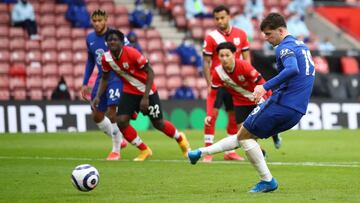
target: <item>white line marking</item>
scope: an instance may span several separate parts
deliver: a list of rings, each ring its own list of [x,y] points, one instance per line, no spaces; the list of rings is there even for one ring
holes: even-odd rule
[[[330,167],[353,168],[360,168],[360,162],[269,162],[266,164],[270,165],[289,166],[297,166],[318,167]],[[15,156],[0,156],[0,160],[53,160],[76,161],[106,161],[105,159],[93,158],[86,158],[66,157],[44,157],[36,156],[32,157],[22,156],[19,157]],[[155,162],[176,163],[188,163],[188,161],[186,160],[160,160],[148,159],[150,160],[146,160],[146,162]],[[213,162],[209,164],[250,164],[246,161],[244,162],[228,161],[213,161]],[[122,159],[121,162],[132,162],[132,160],[126,159]]]

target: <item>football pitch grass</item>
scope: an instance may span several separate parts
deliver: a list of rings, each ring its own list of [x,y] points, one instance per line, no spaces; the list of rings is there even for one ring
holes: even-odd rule
[[[180,149],[174,141],[156,131],[139,132],[143,139],[153,149],[153,156],[145,162],[133,162],[132,160],[138,153],[137,149],[129,145],[122,152],[122,161],[104,161],[111,148],[111,140],[101,132],[76,133],[32,134],[0,134],[0,202],[179,202],[183,203],[212,202],[350,202],[360,202],[360,130],[338,130],[336,131],[289,131],[282,134],[283,146],[280,150],[275,149],[271,139],[259,142],[268,152],[267,161],[272,172],[279,182],[279,188],[275,192],[260,194],[251,194],[247,192],[258,180],[257,173],[247,161],[239,162],[223,161],[222,154],[216,155],[212,164],[200,163],[192,165],[181,156]],[[79,192],[72,185],[70,179],[71,172],[75,166],[86,163],[91,164],[97,168],[100,174],[100,183],[92,192]],[[192,147],[196,148],[202,146],[202,131],[185,131]],[[216,138],[221,139],[225,133],[220,130]],[[243,151],[238,149],[239,154],[244,155]]]

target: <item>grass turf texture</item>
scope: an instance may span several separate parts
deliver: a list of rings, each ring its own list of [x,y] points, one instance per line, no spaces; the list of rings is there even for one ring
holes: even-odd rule
[[[360,202],[360,157],[359,153],[360,145],[360,131],[339,130],[337,131],[290,131],[282,134],[283,146],[279,151],[274,148],[271,139],[259,142],[266,149],[269,155],[267,159],[270,169],[279,182],[279,189],[272,193],[264,194],[250,194],[246,192],[258,181],[257,173],[247,161],[241,163],[222,161],[222,154],[216,155],[215,162],[210,164],[200,163],[194,166],[189,164],[182,156],[176,142],[156,131],[140,132],[143,139],[152,149],[154,153],[150,160],[140,163],[130,161],[139,153],[136,148],[129,146],[122,151],[122,161],[104,161],[111,148],[111,140],[100,132],[75,133],[37,134],[0,134],[0,202],[183,202],[319,202]],[[100,182],[97,188],[90,192],[79,192],[72,185],[70,179],[71,172],[75,166],[85,163],[91,164],[99,170],[100,176]],[[202,146],[202,133],[198,131],[185,131],[193,149]],[[223,137],[224,132],[218,132],[218,139]],[[238,149],[239,154],[244,155],[243,151]]]

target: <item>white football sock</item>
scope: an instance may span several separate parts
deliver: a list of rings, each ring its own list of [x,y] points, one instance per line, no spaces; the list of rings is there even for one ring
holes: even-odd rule
[[[112,124],[110,120],[110,119],[105,116],[104,115],[104,119],[101,122],[97,123],[98,128],[102,131],[107,135],[112,138],[113,137],[112,135],[113,127],[112,129]]]
[[[260,147],[256,140],[252,139],[247,139],[243,140],[240,140],[239,143],[243,148],[246,153],[248,159],[252,164],[256,170],[257,170],[261,180],[267,181],[271,181],[272,177],[271,173],[266,163]]]
[[[237,140],[237,136],[231,136],[224,138],[210,146],[201,148],[199,149],[202,153],[202,155],[206,155],[213,154],[230,150],[232,150],[238,147],[239,145],[238,141]]]
[[[214,135],[212,134],[205,134],[204,137],[204,143],[207,144],[211,144],[211,146],[214,142]]]
[[[112,148],[112,152],[115,152],[120,153],[120,149],[121,145],[120,143],[122,142],[123,136],[123,135],[119,129],[116,123],[112,123],[113,132],[112,143],[113,144]]]
[[[225,151],[225,154],[229,153],[233,153],[236,151],[234,150],[228,150],[230,151]],[[228,137],[233,136],[237,137],[237,134],[227,134]]]

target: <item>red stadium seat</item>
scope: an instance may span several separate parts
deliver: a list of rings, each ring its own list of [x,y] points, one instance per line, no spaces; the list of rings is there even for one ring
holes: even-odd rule
[[[176,64],[169,64],[171,65],[167,65],[165,71],[167,76],[180,75],[180,66]]]
[[[27,77],[26,84],[26,88],[29,90],[33,88],[42,88],[42,82],[43,80],[41,79],[44,79],[40,76],[29,76],[31,77]]]
[[[168,40],[164,40],[164,43],[163,43],[165,51],[168,51],[166,52],[176,49],[177,46],[176,43],[172,42],[174,41]]]
[[[154,64],[153,63],[152,68],[156,76],[160,75],[164,75],[165,73],[165,67],[164,65],[160,63],[161,64]]]
[[[61,76],[73,76],[74,74],[72,63],[64,63],[60,64],[58,68],[59,74]]]
[[[152,52],[154,53],[150,53],[149,58],[150,63],[162,63],[164,60],[164,56],[162,52]]]
[[[28,92],[28,96],[30,99],[31,100],[43,100],[44,94],[43,96],[43,92],[41,88],[36,88],[34,89],[30,89]]]
[[[55,23],[57,27],[62,27],[66,26],[69,27],[71,26],[70,22],[69,22],[66,20],[64,15],[62,14],[58,15],[57,15],[55,19]]]
[[[120,15],[122,16],[117,16],[114,20],[114,25],[117,27],[124,27],[129,26],[129,22],[128,15]]]
[[[61,51],[63,52],[59,52],[58,55],[57,59],[58,63],[62,63],[67,62],[71,63],[72,61],[73,56],[71,51]]]
[[[0,87],[1,89],[5,89],[3,88],[9,89],[10,86],[9,77],[8,75],[1,76],[0,74],[0,82],[1,80]]]
[[[8,5],[4,3],[0,3],[0,12],[3,13],[7,13],[8,11]]]
[[[88,56],[86,51],[77,51],[73,56],[73,61],[72,59],[73,64],[77,64],[80,63],[85,65],[87,61],[87,58]]]
[[[24,38],[13,38],[10,42],[9,47],[10,45],[10,49],[11,51],[16,50],[25,50],[25,46],[26,46]]]
[[[341,57],[341,66],[342,72],[346,75],[351,75],[359,73],[359,65],[356,59],[357,58],[351,57]]]
[[[56,63],[47,63],[49,64],[45,64],[42,68],[42,75],[46,78],[50,77],[48,76],[57,77],[58,75],[58,68]]]
[[[90,15],[97,9],[99,9],[100,4],[97,2],[90,2],[92,3],[87,3],[86,5],[87,9],[90,14]]]
[[[36,40],[27,40],[25,43],[26,50],[40,50],[40,42]]]
[[[13,27],[11,27],[9,31],[9,37],[14,38],[25,38],[26,34],[23,28]]]
[[[167,64],[174,64],[172,63],[179,64],[180,62],[180,57],[176,54],[167,54],[165,58],[166,59],[165,62]]]
[[[156,29],[148,29],[146,32],[146,38],[149,40],[153,39],[157,39],[161,40],[161,37],[160,32]]]
[[[0,37],[8,38],[9,36],[10,28],[9,30],[9,25],[5,24],[7,25],[1,24],[0,23],[0,28],[1,32],[0,33]]]
[[[26,67],[24,63],[15,63],[10,67],[9,72],[9,76],[12,77],[25,77],[26,75]]]
[[[142,38],[146,38],[146,34],[144,29],[138,28],[136,28],[132,30],[134,33],[135,31],[135,33],[139,39]]]
[[[11,54],[10,58],[10,62],[15,63],[19,62],[21,63],[25,63],[25,51],[15,50],[16,51],[12,51]]]
[[[3,88],[5,89],[0,89],[0,100],[5,101],[10,99],[10,93],[8,88]]]
[[[56,32],[56,38],[60,39],[65,38],[71,38],[71,30],[73,30],[69,27],[61,27],[57,29]]]
[[[198,40],[202,40],[204,36],[204,31],[202,27],[193,27],[191,30],[191,34],[193,38]]]
[[[81,80],[83,76],[85,71],[85,64],[76,64],[74,67],[74,76],[77,77],[81,78]]]
[[[128,10],[126,6],[118,5],[116,5],[114,11],[115,16],[128,15]]]
[[[45,14],[47,15],[42,15],[40,19],[39,18],[38,22],[40,26],[41,27],[54,26],[56,21],[56,18],[54,14]],[[53,34],[55,34],[54,32]]]
[[[55,13],[55,3],[51,2],[45,2],[40,4],[40,8],[39,10],[41,14],[42,15],[47,14],[51,14]]]
[[[114,8],[115,6],[113,1],[109,2],[105,2],[100,5],[100,9],[105,10],[108,15],[108,16],[112,16],[114,13],[115,8],[114,10]]]
[[[165,88],[160,88],[158,89],[157,89],[159,96],[161,100],[168,100],[170,95],[169,94],[168,90]]]
[[[11,92],[12,97],[16,100],[26,100],[26,95],[27,97],[26,92],[26,90],[24,89],[16,89]]]
[[[41,43],[41,50],[44,51],[55,50],[56,48],[57,40],[54,38],[48,38],[50,39],[42,40]]]
[[[199,98],[204,99],[206,99],[208,95],[208,89],[202,89],[197,91],[199,91]]]
[[[187,21],[185,16],[176,16],[175,19],[175,23],[177,27],[182,29],[186,29],[187,25]]]
[[[28,51],[26,55],[26,62],[29,63],[34,61],[39,62],[43,61],[42,60],[42,55],[40,51]]]
[[[182,65],[181,70],[181,74],[183,77],[196,76],[197,74],[197,68],[191,65]]]
[[[55,7],[55,14],[59,15],[63,14],[61,15],[65,14],[68,8],[68,5],[66,4],[56,4]]]
[[[34,62],[30,62],[26,69],[26,74],[29,76],[37,76],[37,75],[41,76],[42,74],[42,67],[40,62],[38,61],[32,61]]]
[[[175,89],[180,86],[181,86],[182,82],[182,78],[179,76],[171,76],[173,77],[169,77],[167,81],[167,87],[170,91]]]
[[[196,84],[196,88],[200,90],[203,89],[207,89],[208,85],[207,87],[207,83],[205,79],[201,77],[202,78],[197,78]]]
[[[181,16],[183,17],[185,16],[185,12],[184,5],[175,5],[171,11],[172,16],[175,17]]]
[[[3,39],[1,36],[0,41],[0,49],[8,50],[10,48],[9,43],[10,45],[8,37],[4,37]]]
[[[6,50],[0,49],[0,62],[9,62],[10,60],[10,54],[8,50]]]
[[[42,62],[43,64],[52,63],[56,63],[57,61],[57,52],[55,51],[45,51],[47,52],[43,52],[42,57]]]
[[[203,29],[214,29],[215,27],[215,23],[213,19],[211,18],[206,18],[204,19],[203,19],[202,23]]]
[[[87,51],[87,48],[86,43],[84,39],[79,39],[81,38],[74,40],[73,39],[72,46],[72,50],[75,51]]]
[[[74,78],[71,74],[71,76],[69,75],[65,75],[64,78],[66,83],[69,88],[70,89],[74,89]]]
[[[81,76],[77,77],[75,77],[74,82],[74,89],[77,91],[79,91],[82,86],[83,82],[83,77]]]
[[[0,76],[2,75],[7,76],[9,72],[10,66],[10,64],[6,62],[0,62],[0,68],[1,66],[0,71]]]
[[[315,66],[316,72],[318,72],[324,74],[328,74],[330,72],[328,63],[324,57],[319,56],[315,56],[314,55],[313,60],[315,64]]]
[[[84,41],[85,44],[86,31],[85,33],[85,30],[82,28],[72,28],[71,31],[71,37],[74,39],[78,39],[78,38]]]
[[[68,39],[61,39],[57,41],[56,47],[58,51],[71,51],[72,49],[72,40],[69,39],[71,38],[66,38]]]
[[[56,33],[56,29],[54,25],[54,24],[51,26],[42,27],[40,30],[41,36],[43,40],[45,40],[49,38],[53,38],[55,37],[54,34]]]
[[[159,88],[167,88],[167,80],[168,78],[164,76],[159,75],[155,75],[155,83],[158,89]]]
[[[160,38],[156,39],[154,39],[148,40],[147,47],[147,49],[146,50],[151,53],[151,52],[158,51],[162,51],[163,49],[162,42]]]
[[[57,87],[58,83],[60,77],[56,76],[51,76],[49,77],[45,77],[43,80],[43,84],[42,89],[46,91],[47,90],[53,91],[56,87]]]
[[[9,82],[9,86],[10,90],[13,90],[18,88],[23,89],[25,89],[26,85],[25,81],[25,77],[11,77]]]

